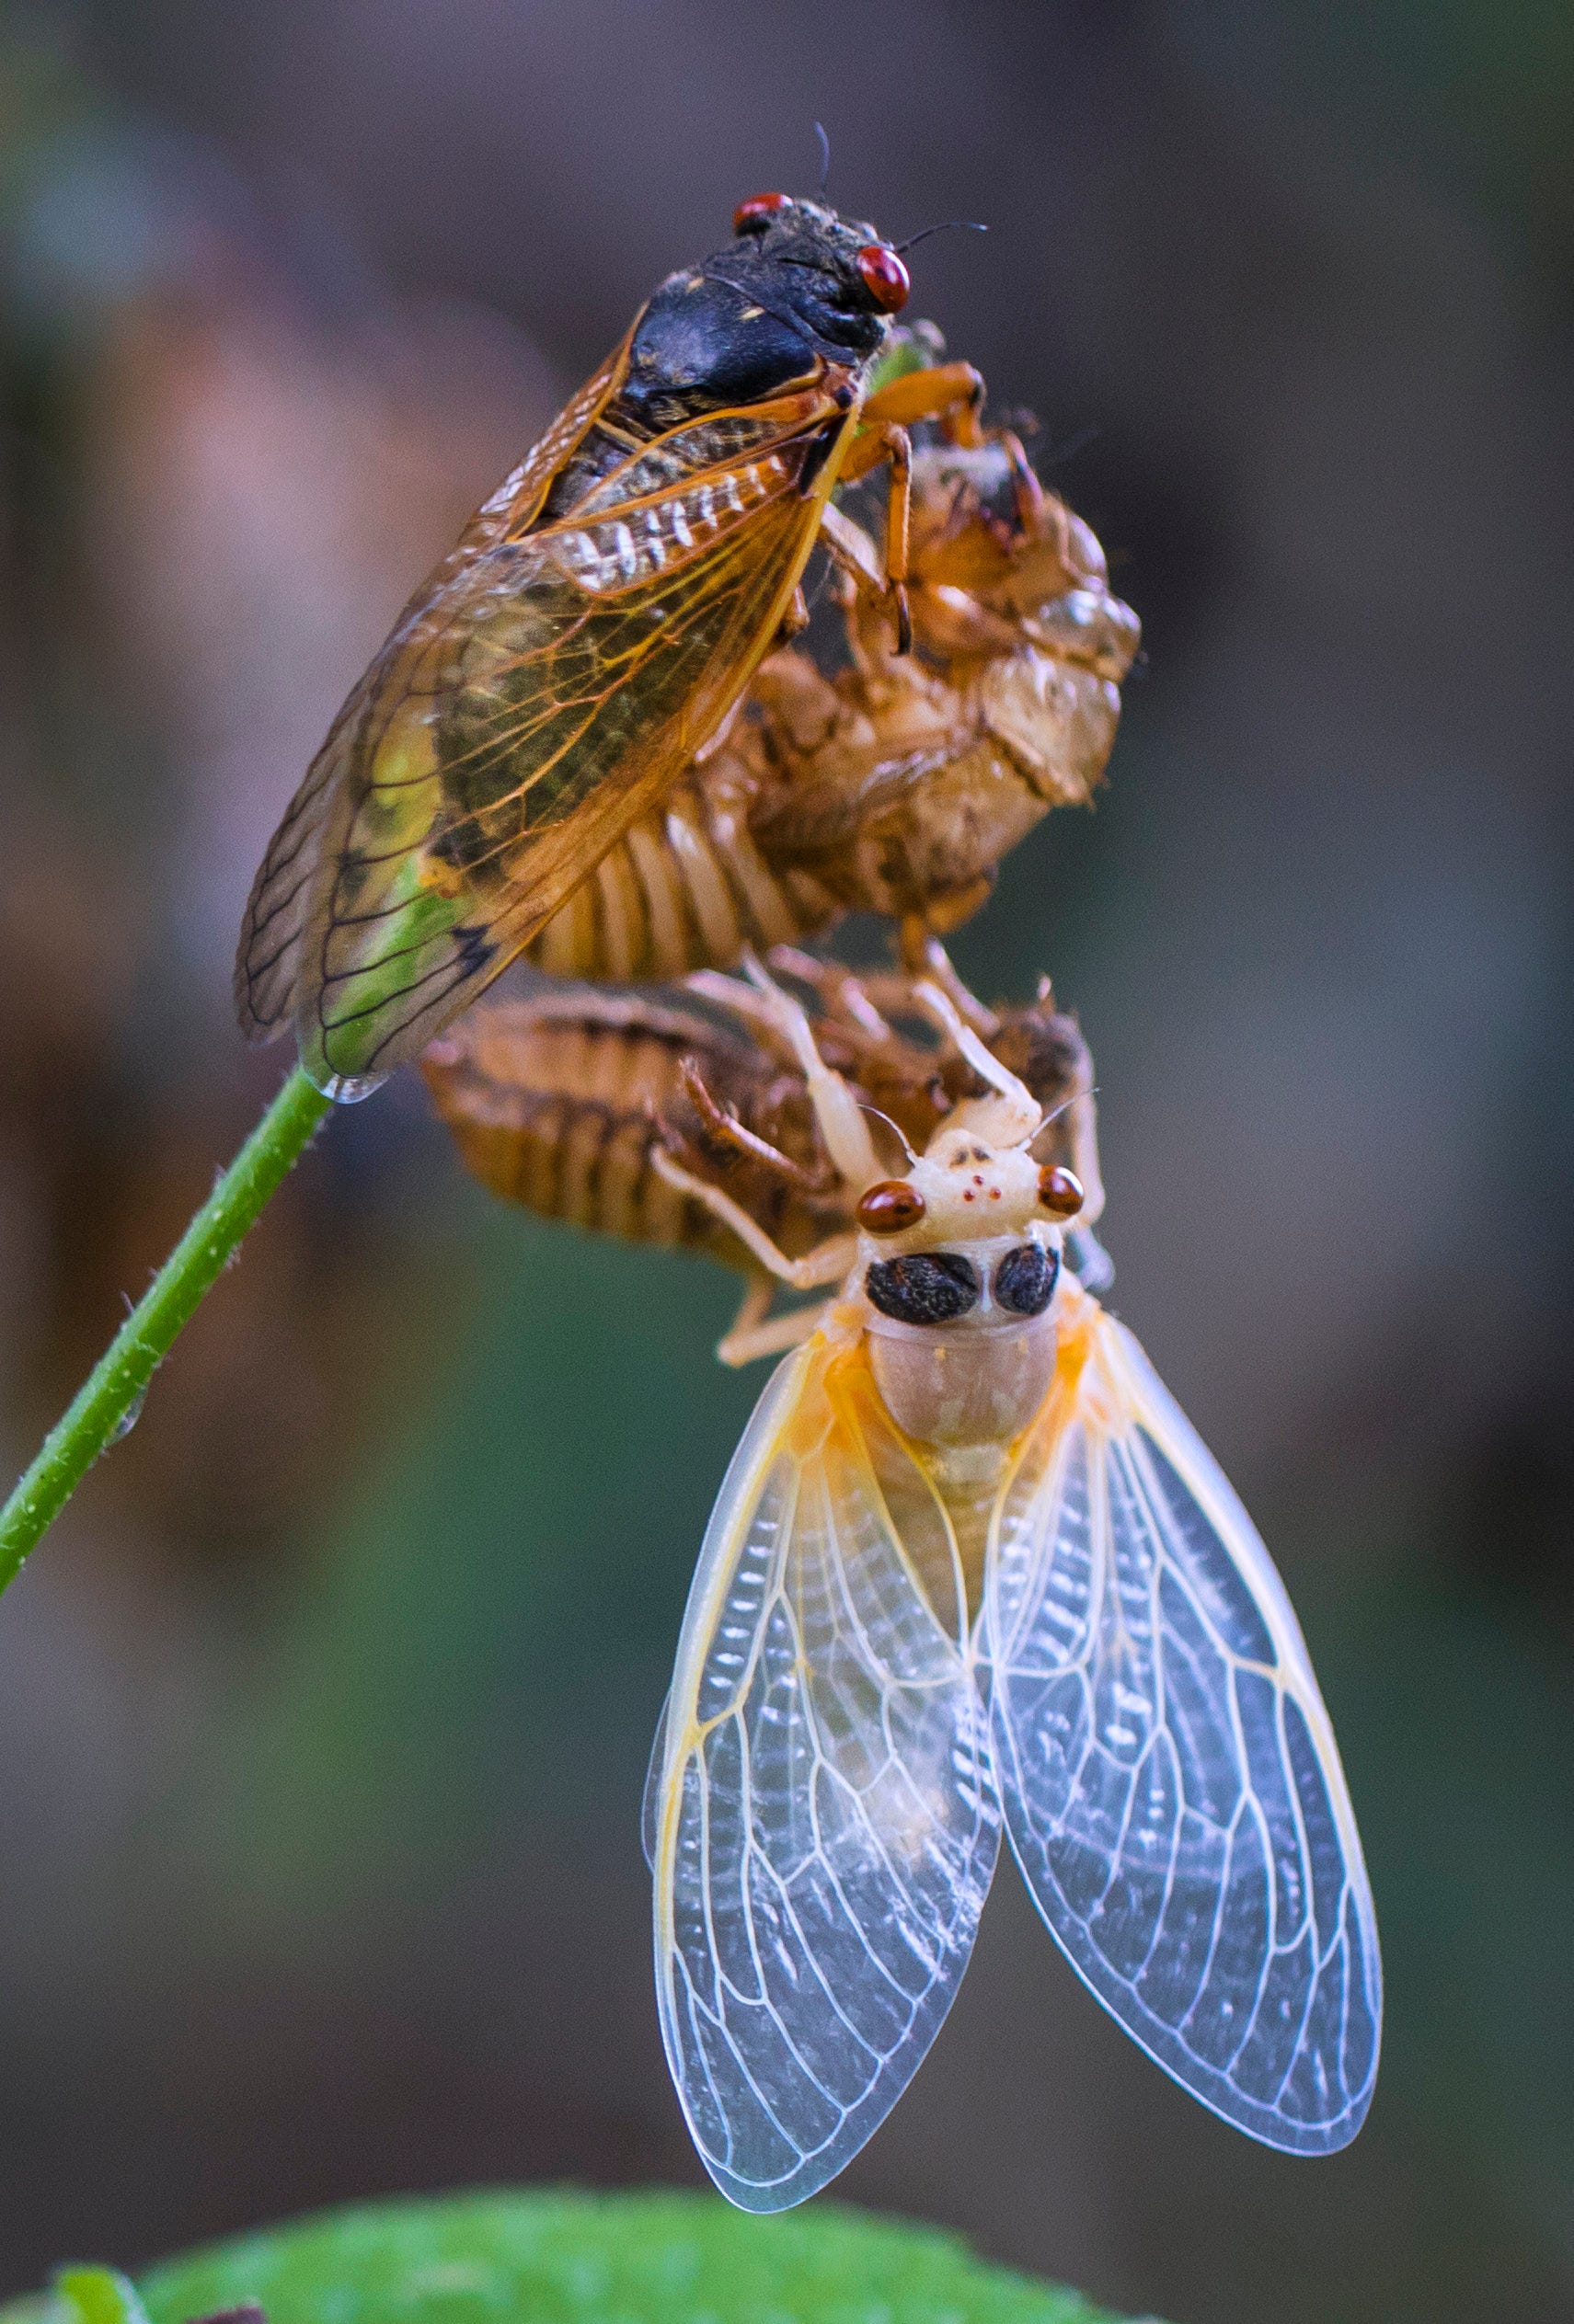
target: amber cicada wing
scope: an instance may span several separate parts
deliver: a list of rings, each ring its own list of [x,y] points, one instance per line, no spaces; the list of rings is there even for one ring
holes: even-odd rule
[[[658,2000],[667,2054],[692,2133],[714,2181],[737,2205],[761,2213],[787,2208],[822,2187],[865,2143],[907,2085],[945,2017],[968,1960],[997,1854],[999,1824],[984,1711],[971,1663],[961,1576],[945,1508],[883,1414],[861,1348],[837,1350],[821,1334],[779,1368],[761,1400],[723,1485],[693,1585],[648,1797],[647,1841],[653,1865]]]
[[[1293,1611],[1267,1551],[1229,1484],[1128,1332],[1083,1294],[1069,1313],[1055,1384],[1001,1498],[982,1625],[992,1685],[995,1757],[1011,1843],[1041,1914],[1085,1981],[1151,2056],[1213,2112],[1269,2145],[1304,2155],[1334,2151],[1355,2136],[1371,2101],[1381,2032],[1381,1973],[1373,1905],[1337,1747]]]
[[[357,736],[388,681],[388,668],[405,635],[470,566],[503,540],[523,535],[534,522],[553,480],[616,390],[626,369],[626,340],[570,400],[523,461],[474,516],[459,540],[408,601],[384,650],[353,692],[313,761],[270,845],[251,890],[235,963],[235,1000],[242,1031],[252,1043],[266,1043],[283,1032],[295,1013],[314,883],[322,855],[323,835],[336,804],[336,783],[351,761]]]
[[[321,807],[298,819],[299,854],[313,854],[293,984],[303,1064],[322,1087],[347,1095],[405,1061],[511,962],[592,865],[672,784],[728,714],[769,644],[808,556],[851,417],[829,388],[816,387],[741,411],[710,415],[654,441],[586,495],[569,519],[503,532],[449,569],[385,649],[325,747]]]

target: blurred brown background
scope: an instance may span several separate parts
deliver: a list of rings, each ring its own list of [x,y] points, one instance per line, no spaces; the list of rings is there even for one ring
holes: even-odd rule
[[[231,1027],[228,956],[255,859],[330,715],[415,578],[669,268],[716,245],[741,195],[815,179],[814,118],[832,134],[832,198],[898,235],[952,214],[990,223],[917,254],[915,307],[1042,421],[1046,471],[1100,532],[1148,640],[1098,814],[1046,825],[958,952],[984,989],[1024,993],[1041,967],[1080,1009],[1098,1062],[1118,1299],[1261,1518],[1305,1618],[1366,1834],[1385,1940],[1390,2014],[1384,2078],[1358,2146],[1322,2164],[1270,2157],[1187,2101],[1101,2017],[1003,1875],[971,1977],[929,2065],[841,2191],[968,2230],[986,2251],[1178,2319],[1540,2324],[1574,2309],[1574,1564],[1569,899],[1574,20],[1563,0],[842,6],[680,0],[88,0],[0,18],[0,238],[6,326],[0,613],[0,1454],[17,1468],[278,1080]],[[128,2261],[327,2199],[482,2180],[696,2181],[655,2031],[638,1797],[694,1548],[757,1380],[711,1365],[731,1290],[696,1263],[600,1248],[494,1210],[459,1174],[411,1085],[336,1120],[0,1614],[0,2290],[75,2254]]]

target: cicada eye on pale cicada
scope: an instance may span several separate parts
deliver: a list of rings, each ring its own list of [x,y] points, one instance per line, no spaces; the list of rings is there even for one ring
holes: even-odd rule
[[[743,2208],[770,2212],[799,2202],[841,2171],[889,2112],[935,2038],[965,1970],[1005,1829],[1041,1917],[1086,1983],[1152,2058],[1221,2117],[1287,2153],[1324,2154],[1348,2143],[1367,2112],[1378,2056],[1382,1984],[1373,1907],[1339,1757],[1294,1613],[1252,1521],[1136,1344],[1065,1265],[1064,1231],[1080,1193],[1064,1166],[1041,1161],[1042,1109],[934,985],[914,987],[988,1088],[949,1113],[920,1155],[893,1175],[878,1162],[867,1124],[795,1003],[764,982],[753,1000],[800,1062],[823,1140],[850,1196],[854,1224],[805,1262],[777,1253],[736,1204],[666,1154],[656,1164],[791,1285],[840,1287],[768,1384],[730,1466],[700,1553],[646,1793],[660,2013],[667,2054],[692,2133],[716,2184]]]
[[[718,732],[788,613],[836,479],[889,457],[895,502],[889,572],[860,576],[901,630],[907,619],[901,568],[909,452],[903,429],[867,395],[871,369],[908,288],[902,258],[869,225],[844,220],[821,203],[769,194],[741,204],[730,245],[661,284],[621,341],[421,587],[343,708],[274,838],[253,889],[237,955],[236,996],[244,1031],[263,1041],[293,1025],[305,1070],[330,1095],[351,1099],[417,1052],[525,947],[570,891]],[[899,417],[978,399],[977,375],[959,364],[928,372],[921,398],[902,381]]]

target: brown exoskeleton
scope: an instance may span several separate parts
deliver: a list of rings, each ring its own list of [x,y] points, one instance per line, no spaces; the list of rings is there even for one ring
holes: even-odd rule
[[[812,1274],[822,1250],[849,1227],[848,1199],[820,1127],[805,1058],[784,1036],[776,1006],[748,983],[708,972],[660,1000],[552,990],[474,1009],[425,1054],[424,1071],[435,1103],[474,1175],[504,1198],[604,1233],[701,1250],[742,1272],[747,1284],[738,1320],[718,1351],[730,1364],[778,1350],[810,1327],[812,1311],[798,1310],[767,1320],[775,1277],[758,1255],[762,1237]],[[857,1105],[884,1118],[893,1152],[924,1147],[948,1115],[981,1091],[977,1071],[906,976],[863,977],[783,948],[772,964],[813,991],[815,1056],[844,1078]],[[1052,1123],[1045,1149],[1080,1185],[1076,1263],[1096,1288],[1109,1279],[1109,1264],[1090,1230],[1101,1208],[1090,1058],[1074,1020],[1056,1011],[1047,981],[1031,1007],[989,1012],[964,991],[936,944],[928,964],[1003,1064],[1020,1074]],[[684,1181],[691,1178],[721,1199],[719,1211]]]
[[[533,943],[530,958],[556,976],[667,980],[702,966],[730,967],[743,952],[819,933],[848,910],[869,910],[902,922],[910,956],[925,932],[947,933],[986,898],[1000,861],[1053,806],[1086,803],[1102,775],[1120,716],[1120,686],[1137,647],[1137,618],[1108,590],[1104,555],[1090,530],[1037,480],[1014,433],[975,430],[966,414],[951,429],[976,441],[942,441],[914,452],[906,559],[913,651],[902,652],[879,584],[884,562],[870,537],[834,507],[822,519],[850,660],[830,679],[802,647],[787,646],[762,663],[741,716],[718,745],[599,864]]]

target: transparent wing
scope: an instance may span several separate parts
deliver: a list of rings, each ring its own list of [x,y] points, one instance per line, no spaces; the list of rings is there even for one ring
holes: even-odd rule
[[[692,1589],[664,1724],[648,1835],[653,1860],[658,1997],[666,2051],[695,2140],[717,2184],[738,2205],[759,2213],[785,2208],[818,2190],[859,2150],[907,2084],[942,2022],[966,1965],[997,1854],[999,1819],[955,1547],[940,1503],[885,1420],[860,1348],[835,1353],[819,1337],[781,1367],[764,1393],[722,1489]]]
[[[660,1820],[662,1780],[666,1757],[668,1723],[671,1696],[670,1690],[660,1713],[649,1762],[641,1805],[641,1846],[648,1869],[654,1872]]]
[[[357,733],[372,711],[388,658],[406,632],[480,557],[528,532],[555,475],[615,392],[624,373],[626,341],[604,361],[558,415],[526,458],[468,522],[459,541],[411,596],[395,626],[390,643],[354,689],[292,802],[255,879],[236,954],[234,996],[242,1030],[251,1042],[267,1042],[284,1030],[295,1010],[314,883],[325,829],[333,815],[336,789]]]
[[[984,1608],[997,1769],[1011,1841],[1040,1910],[1084,1979],[1147,2052],[1206,2105],[1267,2144],[1303,2154],[1332,2151],[1352,2139],[1369,2106],[1380,2044],[1381,1975],[1373,1906],[1335,1741],[1290,1601],[1244,1508],[1130,1334],[1083,1296],[1072,1307],[1055,1387],[1002,1505]]]

